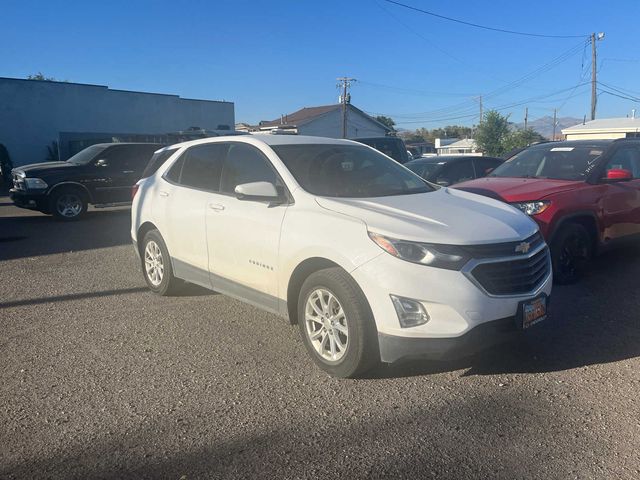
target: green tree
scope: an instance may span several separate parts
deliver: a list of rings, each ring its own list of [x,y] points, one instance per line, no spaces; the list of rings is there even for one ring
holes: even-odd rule
[[[479,149],[485,154],[489,156],[501,156],[505,151],[505,143],[507,138],[510,134],[508,116],[504,116],[494,110],[489,110],[484,116],[483,120],[478,127],[476,132],[475,139]]]
[[[49,77],[45,76],[42,72],[37,72],[39,73],[27,75],[27,80],[46,81],[68,82],[70,81],[68,80],[59,80],[54,77]]]
[[[436,138],[472,138],[473,134],[473,128],[464,126],[454,125],[450,125],[445,127],[430,130],[423,128],[419,128],[414,131],[404,132],[402,136],[406,141],[415,142],[427,142],[434,143]]]
[[[376,120],[391,129],[391,131],[395,131],[395,121],[391,118],[387,116],[381,115],[379,115],[375,117],[375,121]]]
[[[27,75],[27,80],[48,81],[55,81],[57,80],[53,77],[47,77],[41,72],[37,72],[39,73]]]
[[[521,129],[510,132],[504,139],[503,144],[504,152],[507,152],[532,145],[534,143],[544,141],[545,139],[540,133],[530,128],[526,129]]]

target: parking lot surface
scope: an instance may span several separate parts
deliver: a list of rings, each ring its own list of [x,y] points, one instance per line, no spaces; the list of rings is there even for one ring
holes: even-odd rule
[[[379,369],[363,380],[334,380],[316,368],[306,354],[296,326],[233,299],[194,288],[177,297],[158,297],[148,292],[129,238],[129,210],[91,211],[81,222],[61,223],[46,216],[14,208],[5,196],[0,201],[0,479],[73,478],[83,479],[316,478],[595,478],[640,479],[640,247],[630,247],[598,257],[587,277],[575,286],[555,287],[552,298],[552,323],[519,341],[458,362],[414,362]]]

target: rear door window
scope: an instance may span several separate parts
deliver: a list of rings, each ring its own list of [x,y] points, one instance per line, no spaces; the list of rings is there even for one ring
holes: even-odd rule
[[[212,143],[190,147],[181,157],[184,163],[182,166],[178,183],[184,186],[214,192],[219,191],[222,167],[228,145],[223,143]]]

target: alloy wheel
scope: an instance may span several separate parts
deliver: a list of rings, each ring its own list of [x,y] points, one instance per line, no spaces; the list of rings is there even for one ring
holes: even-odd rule
[[[65,193],[57,198],[56,205],[56,209],[59,214],[64,217],[68,218],[72,218],[78,216],[82,212],[83,206],[83,202],[81,198],[76,194],[72,193]]]
[[[589,247],[585,242],[585,239],[580,235],[574,234],[567,238],[564,243],[560,252],[559,263],[562,273],[570,275],[575,274],[579,263],[587,260]]]
[[[158,244],[154,241],[150,240],[145,247],[144,260],[146,276],[154,287],[158,287],[162,282],[164,274],[164,264],[161,250]]]
[[[324,360],[330,362],[339,362],[347,351],[349,339],[347,319],[343,308],[336,296],[328,290],[320,288],[311,292],[307,299],[305,306],[305,321],[307,337],[318,355]]]

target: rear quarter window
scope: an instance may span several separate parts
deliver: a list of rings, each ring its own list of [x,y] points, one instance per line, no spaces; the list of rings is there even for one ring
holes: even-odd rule
[[[172,150],[167,150],[153,154],[151,158],[143,172],[141,178],[147,178],[155,174],[156,172],[168,159],[170,157],[175,153],[177,149],[170,149]]]

